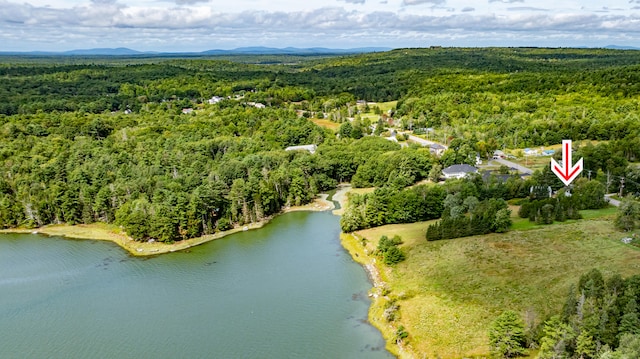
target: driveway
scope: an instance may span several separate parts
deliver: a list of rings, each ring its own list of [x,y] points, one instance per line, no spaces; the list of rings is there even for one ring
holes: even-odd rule
[[[520,173],[525,174],[531,175],[533,172],[533,170],[513,162],[503,159],[494,159],[491,161],[494,161],[506,166],[510,168],[514,168],[517,169]]]
[[[618,194],[614,193],[612,194],[605,194],[605,201],[614,206],[619,207],[621,203],[621,201],[612,198],[610,197]]]

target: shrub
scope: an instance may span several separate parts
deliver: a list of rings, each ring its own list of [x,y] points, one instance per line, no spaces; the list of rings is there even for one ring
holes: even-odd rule
[[[226,218],[222,218],[217,221],[217,229],[221,231],[224,231],[232,229],[233,227],[229,219]]]
[[[400,262],[405,259],[405,255],[397,246],[402,243],[401,237],[396,235],[391,240],[386,236],[382,236],[379,241],[377,249],[377,254],[382,256],[384,263],[388,265],[392,265]]]

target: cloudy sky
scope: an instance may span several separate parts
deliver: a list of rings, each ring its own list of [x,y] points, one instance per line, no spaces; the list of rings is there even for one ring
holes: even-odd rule
[[[218,48],[225,49],[246,46],[351,48],[369,46],[397,47],[458,46],[603,46],[611,44],[640,47],[640,0],[561,0],[325,0],[107,0],[0,0],[0,51],[64,50],[101,47],[126,47],[143,51],[199,51]]]

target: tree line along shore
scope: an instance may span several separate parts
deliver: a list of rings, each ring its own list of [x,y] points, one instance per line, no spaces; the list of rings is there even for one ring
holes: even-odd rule
[[[261,221],[250,223],[245,226],[235,228],[209,235],[193,238],[179,242],[167,243],[152,241],[143,242],[137,241],[130,237],[118,226],[101,223],[70,225],[49,225],[35,229],[23,228],[17,228],[0,230],[1,233],[37,234],[51,236],[59,236],[67,238],[97,240],[109,241],[115,243],[135,256],[151,256],[183,250],[242,231],[253,230],[261,228],[268,223],[271,218],[266,218]],[[290,207],[283,209],[282,213],[301,211],[325,211],[334,209],[333,203],[327,200],[325,194],[306,205]]]

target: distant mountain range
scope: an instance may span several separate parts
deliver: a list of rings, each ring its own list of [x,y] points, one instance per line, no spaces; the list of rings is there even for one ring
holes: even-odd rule
[[[229,50],[215,49],[199,52],[153,52],[151,51],[143,52],[122,47],[118,48],[104,48],[80,49],[58,52],[35,51],[29,52],[4,52],[0,51],[0,55],[54,56],[198,56],[243,55],[309,55],[352,54],[389,51],[393,48],[381,47],[367,47],[343,49],[336,49],[319,47],[305,48],[297,48],[293,47],[279,48],[255,46],[257,47],[241,47]],[[608,45],[600,48],[623,50],[640,50],[639,47],[612,45]],[[586,46],[576,47],[577,48],[591,48]]]
[[[627,50],[640,50],[640,48],[636,47],[628,46],[610,45],[608,45],[604,47],[608,49]]]
[[[334,49],[317,47],[311,48],[296,48],[292,47],[282,48],[260,47],[244,47],[228,50],[217,49],[198,52],[143,52],[121,47],[122,48],[105,48],[79,49],[61,52],[45,52],[41,51],[25,52],[0,52],[0,55],[22,55],[45,56],[144,56],[159,56],[184,55],[188,56],[209,55],[303,55],[326,54],[347,54],[390,51],[392,48],[378,47],[368,47],[345,49]]]

